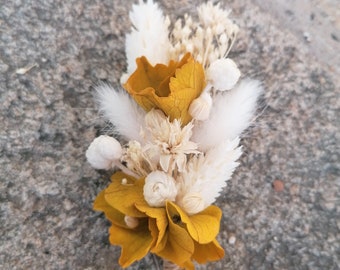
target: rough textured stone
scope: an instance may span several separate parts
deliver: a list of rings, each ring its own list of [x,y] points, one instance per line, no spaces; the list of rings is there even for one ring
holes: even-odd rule
[[[119,248],[111,246],[108,241],[108,223],[102,215],[92,210],[92,203],[97,193],[108,184],[108,174],[93,170],[85,161],[84,152],[95,136],[106,132],[109,128],[99,117],[93,101],[92,85],[100,80],[107,80],[117,87],[120,76],[126,67],[124,52],[124,35],[129,29],[128,13],[133,1],[114,0],[12,0],[0,4],[0,214],[0,269],[118,269]],[[232,15],[242,29],[239,39],[230,55],[238,64],[244,75],[260,79],[266,89],[254,127],[247,132],[242,142],[245,150],[241,163],[229,185],[217,203],[224,211],[219,238],[228,255],[221,261],[197,268],[204,269],[339,269],[340,262],[339,143],[340,139],[339,58],[339,42],[339,5],[336,0],[316,1],[281,1],[275,6],[266,1],[221,1],[223,6],[233,9]],[[159,3],[174,19],[185,12],[193,13],[198,1],[164,1]],[[156,261],[151,255],[133,265],[129,269],[153,269]],[[272,182],[279,178],[284,184],[283,192],[274,192]],[[17,69],[34,66],[24,74],[17,74]]]

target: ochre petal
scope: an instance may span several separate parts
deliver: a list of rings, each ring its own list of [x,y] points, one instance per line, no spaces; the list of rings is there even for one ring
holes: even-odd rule
[[[169,85],[170,79],[175,73],[176,69],[180,67],[190,59],[190,54],[186,54],[180,62],[170,61],[168,65],[159,64],[152,66],[145,57],[138,58],[136,59],[137,67],[136,71],[130,76],[127,82],[123,86],[126,90],[144,110],[148,111],[155,107],[155,97],[167,97],[170,93]]]
[[[104,211],[108,208],[112,208],[107,203],[104,196],[105,194],[105,190],[102,190],[97,196],[95,200],[93,205],[93,209],[97,211]]]
[[[171,120],[175,119],[181,119],[183,125],[186,125],[192,118],[189,113],[189,107],[192,101],[198,97],[199,97],[202,92],[205,85],[204,69],[201,64],[192,60],[180,68],[176,70],[175,77],[170,78],[170,94],[169,98],[170,102],[165,103],[163,110],[168,116],[169,114]]]
[[[145,217],[146,215],[135,208],[135,203],[141,204],[139,205],[147,204],[144,199],[143,193],[144,179],[137,180],[132,177],[125,174],[121,172],[116,172],[111,178],[112,182],[106,190],[104,195],[106,202],[114,208],[126,215],[133,217]],[[122,183],[122,179],[126,179],[126,183]]]
[[[171,76],[173,76],[177,67],[177,63],[172,60],[168,66],[163,64],[159,64],[152,66],[148,61],[145,56],[136,59],[137,67],[136,71],[130,76],[126,84],[124,85],[129,93],[134,95],[145,89],[150,87],[155,91],[159,89],[161,85],[169,81]],[[163,88],[160,92],[156,92],[157,95],[162,96],[167,96],[169,93],[169,86],[167,90]]]
[[[157,241],[154,245],[159,249],[163,249],[165,244],[163,240],[165,234],[168,227],[168,220],[166,212],[164,208],[155,208],[144,205],[142,205],[136,204],[136,208],[140,211],[144,213],[153,220],[156,220],[153,222],[155,222],[157,229],[158,233],[157,237]],[[155,233],[155,230],[153,230],[153,233]],[[152,229],[154,229],[153,226]]]
[[[178,265],[181,265],[190,260],[191,257],[194,251],[194,244],[192,239],[189,235],[185,228],[182,227],[173,221],[174,218],[176,222],[176,216],[172,216],[172,212],[168,208],[168,203],[166,207],[167,209],[167,213],[169,224],[166,235],[163,239],[167,239],[166,243],[163,250],[159,250],[153,247],[152,252],[163,258],[164,258]]]
[[[170,83],[169,87],[171,92],[173,93],[177,91],[178,89],[189,88],[193,89],[194,93],[194,95],[199,95],[200,93],[203,89],[205,85],[204,74],[204,70],[201,64],[200,63],[193,60],[189,61],[180,68],[177,69],[175,73],[175,77],[170,78]]]
[[[199,96],[203,90],[205,83],[204,71],[201,64],[193,60],[190,54],[186,54],[180,62],[170,61],[168,66],[160,64],[153,67],[144,56],[136,60],[137,64],[137,69],[130,77],[124,87],[130,95],[134,98],[137,103],[147,111],[149,111],[153,108],[157,108],[163,111],[169,117],[172,122],[175,119],[181,119],[183,125],[185,125],[192,119],[188,111],[191,102]]]
[[[152,243],[151,248],[155,246],[158,240],[159,232],[156,222],[156,219],[150,218],[149,219],[149,230],[151,234],[153,240]]]
[[[221,210],[217,207],[212,205],[208,207],[204,210],[196,214],[189,216],[178,206],[171,202],[167,202],[177,213],[180,217],[181,221],[186,227],[191,237],[196,241],[201,244],[205,244],[210,242],[214,240],[218,233],[219,232],[221,215],[222,215]]]
[[[219,260],[223,258],[225,253],[223,249],[219,244],[217,240],[216,239],[211,242],[207,244],[199,244],[198,242],[194,242],[195,246],[194,255],[193,253],[192,259],[196,260],[198,263],[203,264],[209,261],[214,261]]]
[[[215,238],[219,232],[220,228],[220,222],[222,214],[221,210],[218,207],[211,205],[204,210],[194,215],[190,216],[190,222],[187,223],[187,228],[191,236],[198,242],[202,244],[211,242]]]
[[[125,215],[114,208],[107,203],[105,199],[105,189],[98,194],[98,195],[95,200],[94,204],[93,209],[97,211],[103,211],[107,219],[111,221],[113,223],[118,226],[127,228],[126,224],[124,221],[124,217]]]
[[[113,224],[110,228],[110,243],[114,245],[118,245],[122,247],[121,255],[119,260],[119,264],[123,267],[127,267],[135,261],[144,258],[150,250],[151,245],[153,240],[148,228],[147,218],[146,220],[145,218],[143,223],[142,221],[136,229],[130,229],[122,228]]]

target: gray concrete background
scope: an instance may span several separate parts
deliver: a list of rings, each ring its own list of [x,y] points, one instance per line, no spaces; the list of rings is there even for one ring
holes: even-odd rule
[[[92,84],[105,79],[117,87],[119,78],[126,66],[124,52],[124,35],[129,29],[128,12],[133,1],[114,0],[0,0],[0,263],[0,269],[120,269],[117,264],[119,248],[110,246],[108,240],[109,224],[102,215],[92,210],[92,203],[97,193],[109,183],[108,174],[94,170],[86,163],[84,153],[92,139],[109,128],[99,117],[93,99]],[[223,6],[233,9],[232,16],[241,27],[241,34],[230,56],[238,63],[244,75],[260,79],[266,90],[260,106],[255,126],[246,133],[243,142],[245,152],[241,160],[241,164],[218,203],[224,212],[219,239],[228,253],[222,261],[197,268],[205,269],[340,269],[340,213],[339,130],[340,104],[339,93],[340,9],[338,0],[311,1],[227,0],[221,1]],[[183,0],[179,1],[160,1],[160,5],[175,18],[185,12],[193,13],[198,1]],[[129,269],[152,269],[153,258],[149,256]],[[282,181],[285,188],[281,191],[274,191],[272,184],[276,179]],[[33,65],[24,75],[20,69]]]

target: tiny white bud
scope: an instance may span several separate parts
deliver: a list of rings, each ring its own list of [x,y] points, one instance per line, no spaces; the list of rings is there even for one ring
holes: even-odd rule
[[[105,158],[111,160],[117,160],[121,158],[122,154],[122,148],[119,142],[114,138],[109,136],[103,135],[102,135],[97,138],[98,139],[100,139],[100,144],[98,144],[100,151],[101,155]]]
[[[137,218],[125,215],[127,216],[124,217],[124,221],[128,227],[132,229],[137,227],[139,224],[139,222]]]
[[[144,188],[143,190],[145,199],[148,204],[153,207],[160,207],[165,206],[165,201],[174,201],[177,195],[177,190],[174,178],[162,171],[154,171],[149,174],[146,178]]]
[[[221,44],[225,44],[227,41],[227,37],[225,33],[221,34],[221,35],[219,39],[219,41]]]
[[[97,151],[93,151],[93,148],[90,148],[90,146],[86,152],[86,156],[87,160],[93,168],[98,169],[108,170],[111,169],[112,163],[111,161],[103,158],[101,156]]]
[[[186,45],[186,51],[192,53],[194,48],[193,49],[193,44],[190,43]]]
[[[215,34],[218,35],[222,33],[223,31],[224,33],[225,27],[223,24],[219,23],[218,23],[215,28]]]
[[[206,74],[207,76],[207,80],[211,82],[215,89],[221,91],[230,90],[234,87],[238,80],[241,74],[241,73],[234,61],[228,58],[226,59],[219,59],[215,61],[211,64],[207,70]]]
[[[101,135],[93,140],[86,152],[86,157],[91,166],[97,169],[105,169],[107,170],[111,168],[112,162],[121,158],[122,154],[122,150],[121,146],[117,140],[111,137],[105,135]]]
[[[212,105],[212,100],[211,96],[207,92],[203,92],[199,97],[192,101],[189,108],[189,113],[194,119],[202,121],[208,119]]]
[[[198,38],[202,38],[203,36],[203,31],[202,27],[198,26],[196,31],[196,35]]]
[[[211,27],[208,27],[206,30],[206,36],[208,37],[212,36],[212,31]]]
[[[185,195],[184,196],[180,201],[180,206],[190,215],[192,215],[200,212],[205,209],[206,206],[204,201],[202,197],[199,193],[189,193]]]

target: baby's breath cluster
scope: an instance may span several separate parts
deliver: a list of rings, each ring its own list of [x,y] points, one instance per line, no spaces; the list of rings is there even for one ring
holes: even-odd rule
[[[230,12],[221,9],[219,4],[214,5],[210,2],[203,4],[198,8],[199,22],[194,21],[190,15],[186,14],[183,19],[178,19],[174,25],[171,35],[171,43],[173,44],[170,50],[171,59],[175,59],[182,56],[187,52],[191,53],[195,56],[197,61],[201,62],[205,68],[218,59],[226,57],[234,41],[239,30],[238,26],[231,21],[228,16]]]

